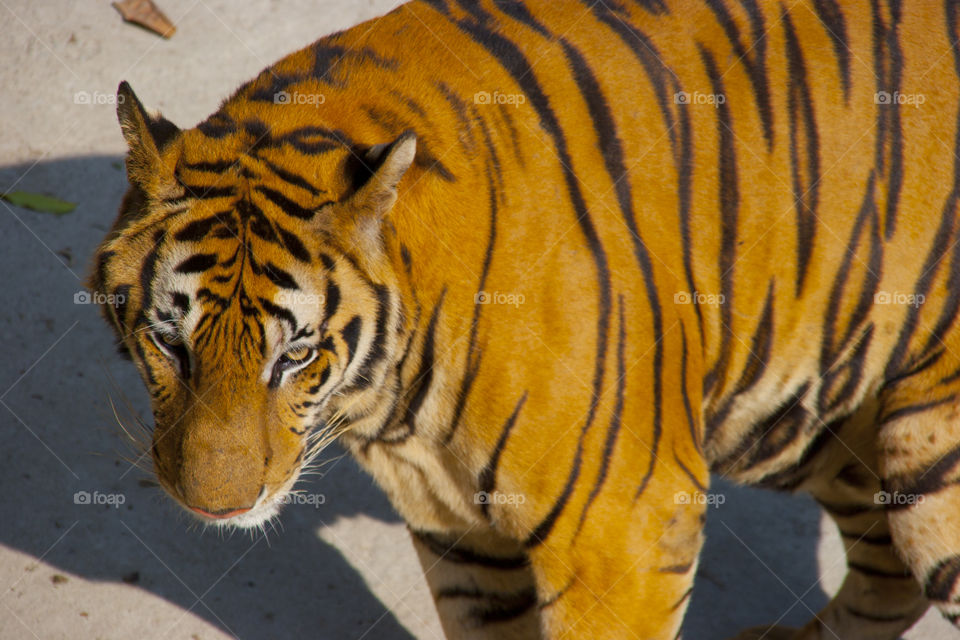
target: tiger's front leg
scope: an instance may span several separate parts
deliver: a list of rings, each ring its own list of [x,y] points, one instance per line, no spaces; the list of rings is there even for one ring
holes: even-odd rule
[[[571,509],[567,521],[556,524],[561,531],[568,525],[575,535],[565,540],[560,531],[531,549],[530,558],[540,591],[540,611],[545,635],[550,638],[585,639],[642,638],[646,640],[674,640],[678,635],[691,593],[702,541],[706,488],[676,467],[652,477],[641,491],[635,482],[618,483],[616,495],[605,504],[595,504],[592,515],[579,524],[579,510]],[[673,459],[669,452],[662,460]]]
[[[411,530],[412,538],[433,597],[446,637],[450,640],[468,639],[473,640],[532,640],[541,637],[535,586],[528,556],[518,543],[505,539],[488,529],[474,529],[463,535],[445,535]]]
[[[583,449],[566,440],[566,451],[556,463],[566,472],[566,483],[526,505],[537,524],[523,540],[536,585],[542,635],[553,640],[600,640],[611,639],[676,640],[693,588],[707,506],[709,473],[700,444],[699,397],[699,357],[651,358],[626,353],[622,341],[617,356],[616,389],[607,413],[597,422],[607,430],[581,431]],[[678,329],[653,342],[665,351],[686,354],[687,335]]]

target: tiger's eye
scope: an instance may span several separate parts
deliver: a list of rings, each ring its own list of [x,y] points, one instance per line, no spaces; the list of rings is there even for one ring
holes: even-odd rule
[[[302,346],[288,351],[284,354],[284,358],[293,362],[300,362],[308,358],[312,354],[312,349],[306,346]]]

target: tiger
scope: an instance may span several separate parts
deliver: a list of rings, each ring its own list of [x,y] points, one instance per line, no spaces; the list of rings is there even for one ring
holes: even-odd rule
[[[847,575],[832,600],[801,629],[771,625],[742,631],[738,639],[896,639],[932,605],[960,627],[960,326],[960,55],[959,2],[814,0],[414,0],[377,19],[328,36],[268,67],[192,129],[182,129],[143,105],[125,81],[116,95],[129,185],[113,227],[95,253],[89,287],[118,301],[102,310],[149,389],[154,423],[147,455],[161,487],[186,511],[209,526],[257,528],[274,519],[300,475],[335,441],[374,478],[407,525],[445,633],[449,638],[678,638],[694,585],[713,473],[746,485],[810,494],[835,522],[846,547]]]

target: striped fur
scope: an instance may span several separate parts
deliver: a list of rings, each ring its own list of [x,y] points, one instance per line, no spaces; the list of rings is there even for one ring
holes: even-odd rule
[[[678,634],[698,563],[710,470],[752,485],[811,493],[836,521],[847,546],[849,574],[833,601],[804,629],[747,630],[741,638],[896,638],[934,602],[954,624],[960,619],[960,420],[960,219],[960,58],[957,2],[944,0],[908,7],[899,1],[773,0],[417,0],[378,19],[326,38],[268,68],[193,129],[183,130],[145,110],[127,85],[121,85],[118,113],[127,143],[130,187],[113,230],[98,251],[92,286],[125,302],[104,310],[150,389],[155,419],[152,454],[159,481],[176,500],[210,523],[254,527],[273,517],[301,471],[328,442],[338,437],[383,488],[408,524],[449,637],[675,638]]]

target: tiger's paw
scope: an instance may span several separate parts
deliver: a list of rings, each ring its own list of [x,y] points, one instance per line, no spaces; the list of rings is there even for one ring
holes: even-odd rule
[[[745,630],[729,640],[794,640],[798,637],[799,629],[780,626],[757,626]]]

